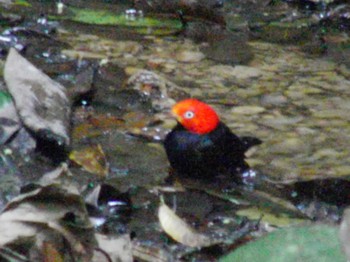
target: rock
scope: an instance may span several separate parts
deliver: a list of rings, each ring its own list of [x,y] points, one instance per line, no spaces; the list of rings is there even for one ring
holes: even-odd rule
[[[265,110],[265,108],[257,106],[237,106],[232,109],[232,113],[246,115],[253,115],[264,112]]]
[[[127,82],[126,87],[129,89],[137,90],[141,95],[145,99],[150,99],[153,109],[157,111],[160,111],[164,109],[167,109],[172,106],[175,102],[173,99],[168,96],[168,92],[170,92],[176,89],[181,89],[175,85],[175,84],[151,71],[145,70],[140,70],[131,75]]]
[[[280,106],[285,104],[289,101],[288,100],[284,95],[278,94],[266,94],[261,97],[261,104],[265,106]]]
[[[333,109],[324,109],[326,110],[322,110],[314,111],[313,114],[314,117],[324,119],[329,119],[327,118],[333,119],[337,118],[350,120],[350,116],[349,116],[348,112],[344,111],[345,110]]]
[[[236,77],[234,78],[245,80],[243,79],[257,78],[263,75],[263,73],[260,69],[253,67],[237,65],[238,66],[219,65],[215,65],[217,66],[212,66],[209,70],[210,73],[215,75],[217,74],[224,77]]]
[[[294,125],[299,122],[301,122],[304,118],[300,116],[293,117],[289,117],[281,115],[280,116],[270,115],[266,115],[258,122],[260,122],[264,125],[269,126],[273,128],[283,130],[287,128],[290,126]]]
[[[261,70],[257,68],[245,66],[235,66],[232,73],[239,79],[256,78],[260,77],[263,74]]]
[[[271,152],[285,154],[297,153],[301,153],[305,152],[308,148],[308,146],[305,142],[300,139],[296,137],[291,137],[293,138],[287,138],[276,144],[272,145],[271,144],[270,150]]]
[[[181,51],[176,54],[176,58],[179,62],[190,63],[194,63],[199,62],[205,58],[205,55],[201,52],[195,51],[191,51],[183,50],[185,51]]]

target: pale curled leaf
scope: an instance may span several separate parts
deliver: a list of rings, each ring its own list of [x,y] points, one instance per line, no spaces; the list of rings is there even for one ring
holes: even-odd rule
[[[122,235],[118,237],[110,237],[105,235],[99,234],[94,234],[98,242],[100,249],[101,250],[106,253],[106,256],[102,254],[95,250],[92,262],[101,262],[108,261],[106,257],[108,255],[112,261],[127,262],[133,262],[132,247],[130,237],[128,234]]]
[[[14,99],[16,108],[24,125],[33,131],[38,132],[44,130],[48,130],[63,140],[66,145],[69,144],[69,137],[68,133],[69,127],[70,107],[69,100],[67,99],[65,87],[54,81],[24,58],[13,48],[11,48],[5,64],[4,73],[4,77],[8,90]]]
[[[67,164],[66,163],[62,163],[61,165],[52,171],[44,174],[37,183],[43,186],[54,185],[54,184],[58,185],[63,189],[67,190],[67,192],[78,195],[79,191],[76,184],[73,179],[73,175],[70,171]]]
[[[132,242],[132,253],[135,259],[138,260],[148,262],[170,262],[175,261],[173,254],[169,251],[166,247],[162,246],[153,245],[143,241],[140,241],[136,239],[135,238]]]
[[[162,228],[171,238],[180,243],[187,246],[192,247],[203,247],[211,245],[211,241],[207,235],[201,234],[197,232],[189,225],[183,220],[175,214],[175,212],[168,207],[165,203],[161,203],[161,204],[158,210],[158,216],[160,224]]]
[[[26,238],[26,243],[30,243],[39,253],[44,250],[42,245],[46,240],[62,251],[62,245],[65,245],[64,253],[72,255],[81,261],[89,261],[85,258],[90,258],[95,245],[94,230],[89,221],[85,206],[80,195],[75,194],[54,184],[45,186],[21,195],[9,202],[0,215],[0,246],[6,246],[11,247],[15,244],[15,248],[24,249],[26,245],[17,241]],[[65,238],[65,244],[61,241]]]

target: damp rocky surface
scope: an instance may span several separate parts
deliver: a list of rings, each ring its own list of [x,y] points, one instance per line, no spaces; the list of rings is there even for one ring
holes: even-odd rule
[[[66,5],[37,2],[5,2],[1,4],[0,66],[2,72],[9,62],[6,58],[12,46],[35,66],[67,89],[65,105],[72,112],[70,122],[65,119],[71,142],[62,143],[51,121],[61,117],[58,112],[50,112],[50,106],[35,104],[35,100],[17,101],[18,93],[13,95],[15,103],[11,103],[6,72],[2,73],[0,89],[1,120],[0,186],[2,190],[0,205],[4,206],[16,196],[24,194],[23,186],[38,182],[41,177],[51,177],[52,169],[64,177],[72,172],[69,182],[85,200],[89,215],[98,221],[94,229],[97,233],[115,236],[125,234],[133,238],[133,256],[148,261],[169,261],[180,258],[187,260],[208,261],[215,259],[279,227],[301,224],[308,225],[314,220],[339,225],[343,210],[349,203],[348,178],[350,174],[350,118],[348,112],[350,108],[349,27],[349,5],[344,1],[262,1],[258,4],[252,1],[204,1],[202,5],[190,0],[179,14],[176,0],[171,6],[157,0],[116,3],[74,1]],[[169,185],[169,166],[162,144],[163,137],[176,123],[168,115],[169,110],[176,101],[188,97],[195,97],[213,106],[223,120],[238,136],[256,136],[264,142],[247,153],[252,176],[257,177],[257,184],[251,188],[236,188],[230,184],[209,184],[204,181],[180,181]],[[205,237],[189,230],[196,243],[195,247],[169,229],[159,226],[157,215],[160,195],[167,204],[175,209],[177,214],[198,231],[207,233]],[[41,181],[39,195],[52,196],[52,186]],[[42,132],[41,125],[32,121],[36,114],[37,110],[49,127]],[[86,219],[83,208],[75,200],[70,202],[69,210],[78,206]],[[31,197],[25,195],[21,203],[36,206]],[[173,218],[172,212],[160,207],[162,217]],[[34,79],[31,84],[45,98],[37,87],[40,80]],[[68,195],[53,194],[72,200],[70,190]],[[336,228],[331,227],[328,233],[333,236]],[[11,202],[6,211],[17,205]],[[180,228],[189,229],[179,221]],[[89,20],[95,11],[97,18]],[[153,20],[144,20],[150,14]],[[60,179],[59,185],[68,185]],[[11,77],[17,80],[15,72]]]

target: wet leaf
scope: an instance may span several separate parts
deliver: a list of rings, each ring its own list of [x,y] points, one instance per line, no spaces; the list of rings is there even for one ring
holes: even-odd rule
[[[92,146],[81,150],[79,151],[75,150],[70,153],[69,158],[74,162],[81,166],[87,171],[93,174],[95,174],[102,177],[106,177],[108,173],[108,163],[106,159],[105,154],[100,144],[95,146]]]
[[[10,94],[8,92],[4,91],[0,91],[0,108],[1,108],[7,104],[12,102],[12,98]]]
[[[8,140],[14,133],[18,131],[21,125],[11,96],[8,92],[4,91],[0,91],[0,144],[2,144],[8,141]]]
[[[183,220],[175,214],[175,212],[168,207],[165,203],[161,203],[158,212],[158,216],[160,224],[162,228],[171,238],[180,243],[187,246],[192,247],[201,247],[210,246],[211,244],[209,237],[204,235],[197,232],[189,225]]]
[[[31,4],[27,2],[29,1],[21,0],[15,0],[14,5],[16,5],[24,7],[30,7],[31,5]]]
[[[99,250],[95,250],[94,256],[92,260],[94,262],[114,261],[127,262],[133,262],[132,248],[131,241],[129,235],[124,235],[117,237],[109,237],[105,235],[97,234],[95,235],[101,250],[108,254],[108,255],[111,260],[107,259],[105,254],[100,254]]]
[[[48,242],[44,242],[43,245],[43,253],[44,261],[47,262],[62,262],[64,261],[61,255],[57,249],[53,244]]]
[[[141,241],[133,240],[133,253],[134,257],[139,259],[142,261],[162,262],[167,261],[173,261],[175,260],[172,254],[165,248],[158,247],[153,245],[148,245]]]
[[[54,170],[43,175],[38,182],[41,186],[57,185],[64,189],[73,194],[79,194],[78,188],[74,185],[73,176],[73,175],[70,171],[67,164],[66,163],[62,163],[61,165]]]
[[[83,123],[78,125],[73,129],[72,134],[73,139],[79,140],[85,138],[89,138],[102,135],[115,129],[124,126],[124,121],[118,117],[105,115],[93,115],[95,116],[88,117],[87,121]]]
[[[72,256],[83,261],[91,256],[95,245],[94,230],[90,223],[82,198],[78,195],[69,192],[56,185],[49,185],[47,186],[34,188],[27,188],[28,193],[24,193],[15,198],[8,204],[0,215],[0,245],[11,248],[15,252],[19,251],[34,261],[38,261],[38,258],[32,258],[33,252],[45,257],[45,252],[49,252],[46,248],[44,243],[47,242],[53,245],[55,249],[63,252],[60,256],[65,257]],[[22,250],[26,250],[25,254]]]
[[[268,213],[272,213],[279,214],[283,213],[289,216],[300,218],[307,218],[307,216],[302,213],[294,204],[289,201],[285,199],[275,195],[270,192],[265,192],[261,190],[255,190],[250,192],[249,190],[244,190],[244,197],[252,203],[253,203],[261,209],[268,211]]]
[[[333,226],[321,224],[319,225],[298,227],[294,227],[277,230],[260,239],[242,246],[220,260],[222,262],[236,261],[265,262],[278,262],[282,261],[286,262],[303,261],[313,262],[322,261],[346,261],[345,257],[340,248],[340,244],[338,238],[338,228]]]
[[[74,15],[73,14],[72,20],[78,22],[86,23],[90,24],[107,25],[116,25],[138,27],[168,27],[176,29],[180,29],[182,25],[180,21],[176,19],[177,20],[165,19],[159,20],[155,18],[145,17],[139,17],[136,19],[129,19],[126,15],[122,14],[123,15],[117,15],[113,12],[106,10],[94,10],[85,8],[83,9],[74,8],[70,8]]]
[[[15,105],[21,119],[25,126],[44,139],[53,140],[59,145],[68,145],[70,141],[68,133],[69,128],[70,108],[69,102],[66,96],[66,91],[64,87],[50,78],[24,58],[13,48],[10,51],[5,64],[4,73],[4,77],[9,91],[15,102]]]
[[[265,210],[262,210],[256,207],[251,207],[253,208],[242,209],[236,212],[237,216],[242,216],[246,217],[251,220],[259,220],[268,224],[280,227],[294,225],[305,223],[306,220],[298,218],[289,217],[288,215],[284,214],[276,214],[270,213]]]

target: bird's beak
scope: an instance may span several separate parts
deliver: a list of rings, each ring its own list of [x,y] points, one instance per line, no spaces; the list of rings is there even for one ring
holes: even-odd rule
[[[173,119],[174,117],[180,124],[182,121],[183,120],[179,117],[179,113],[177,108],[175,107],[173,107],[171,111],[171,115]]]

